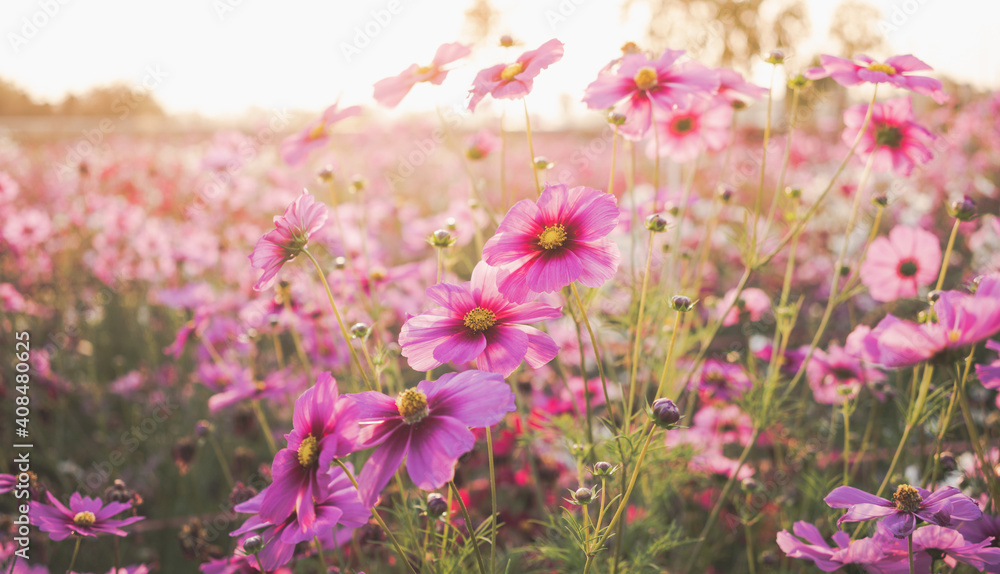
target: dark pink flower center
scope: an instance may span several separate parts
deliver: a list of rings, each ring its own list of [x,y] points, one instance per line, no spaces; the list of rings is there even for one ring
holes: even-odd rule
[[[683,117],[678,119],[674,122],[672,126],[675,133],[679,134],[683,134],[691,131],[694,127],[694,122],[692,117]]]
[[[465,314],[463,321],[465,326],[472,331],[476,333],[481,333],[492,327],[496,324],[496,317],[495,313],[487,309],[480,307],[476,307]]]
[[[899,275],[906,278],[913,277],[917,274],[918,270],[917,263],[912,259],[907,259],[900,262],[897,270]]]

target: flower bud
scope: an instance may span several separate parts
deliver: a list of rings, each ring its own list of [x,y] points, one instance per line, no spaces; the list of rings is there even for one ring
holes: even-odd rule
[[[645,224],[647,229],[654,233],[663,232],[667,227],[668,221],[658,213],[656,214],[652,214],[646,217]]]
[[[243,542],[243,549],[248,555],[250,554],[255,555],[263,549],[264,543],[260,536],[255,535],[248,538]]]
[[[447,502],[439,493],[431,493],[427,495],[426,506],[426,512],[428,516],[435,518],[441,517],[449,510]]]
[[[671,399],[665,398],[661,398],[654,401],[649,412],[653,422],[660,427],[669,429],[679,421],[681,417],[679,409],[675,403]]]
[[[954,472],[957,468],[957,462],[953,454],[949,451],[941,452],[939,459],[939,463],[943,471],[948,472]]]
[[[953,217],[961,221],[970,221],[976,217],[976,203],[969,195],[963,195],[962,199],[953,201],[949,204],[948,211]]]
[[[455,231],[457,228],[457,220],[453,217],[448,217],[445,221],[445,227],[450,231]]]
[[[618,466],[605,461],[601,461],[594,464],[592,471],[592,474],[597,477],[608,477],[613,475],[618,470]]]
[[[347,262],[346,258],[342,256],[339,256],[334,259],[334,265],[337,270],[343,270],[346,266]]]
[[[887,195],[881,193],[877,193],[872,196],[871,200],[873,204],[877,206],[884,207],[888,205],[888,199]]]
[[[332,166],[326,166],[318,172],[317,177],[320,181],[330,183],[334,178],[334,172]]]
[[[785,188],[784,192],[786,196],[792,199],[799,199],[803,191],[799,188],[790,187],[790,186]]]
[[[536,156],[533,161],[533,165],[535,170],[544,171],[553,168],[555,164],[543,156]]]
[[[771,64],[781,64],[784,62],[785,56],[783,52],[779,50],[774,50],[769,53],[766,58],[766,61]]]
[[[629,41],[624,44],[620,48],[623,54],[623,55],[636,54],[640,53],[642,51],[635,42]]]
[[[623,125],[627,119],[625,114],[618,112],[610,112],[607,117],[608,122],[616,126]]]
[[[201,420],[196,423],[195,428],[195,433],[198,438],[202,438],[212,432],[213,428],[212,424],[206,420]]]
[[[802,88],[808,85],[809,81],[806,77],[801,74],[796,75],[788,80],[788,87],[793,89],[798,88]]]
[[[671,306],[675,311],[684,312],[690,311],[693,307],[694,303],[689,297],[682,295],[676,295],[671,298]]]
[[[942,294],[942,290],[933,290],[928,293],[928,300],[930,304],[936,303]]]
[[[732,188],[728,186],[720,186],[718,192],[718,196],[720,200],[724,203],[728,203],[732,198],[734,192]]]
[[[367,179],[360,175],[354,175],[351,180],[351,188],[354,192],[358,192],[362,191],[368,187],[368,183]]]
[[[744,109],[747,107],[747,103],[740,99],[736,99],[731,102],[731,106],[735,111],[739,111]]]
[[[594,497],[594,493],[592,489],[584,487],[582,487],[573,492],[573,501],[581,505],[586,505],[593,501]]]
[[[358,322],[353,325],[350,330],[351,335],[353,338],[362,339],[366,337],[369,333],[370,329],[368,325],[362,322]]]
[[[238,505],[251,499],[258,494],[258,491],[253,487],[245,485],[241,482],[237,482],[233,487],[229,496],[229,501],[232,506]]]
[[[499,41],[499,45],[506,48],[514,46],[514,40],[512,36],[508,34],[505,34],[500,37]]]
[[[741,489],[746,493],[752,493],[758,491],[759,485],[757,481],[751,477],[746,477],[741,482]]]
[[[456,239],[450,232],[444,229],[438,229],[432,233],[427,242],[434,247],[439,248],[446,248],[451,246],[455,243]]]

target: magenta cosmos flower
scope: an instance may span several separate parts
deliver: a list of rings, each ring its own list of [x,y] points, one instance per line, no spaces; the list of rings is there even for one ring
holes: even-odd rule
[[[718,73],[692,61],[678,65],[677,60],[684,54],[684,50],[666,50],[658,60],[650,60],[644,53],[626,54],[617,69],[603,71],[586,89],[583,101],[590,109],[604,109],[614,107],[616,111],[625,115],[626,121],[617,129],[620,133],[634,140],[641,139],[648,131],[652,122],[652,111],[654,107],[664,111],[688,108],[695,96],[709,96],[715,92],[720,83]]]
[[[438,48],[430,65],[426,66],[420,66],[413,64],[398,75],[380,80],[374,84],[374,98],[380,105],[390,108],[395,108],[417,83],[426,82],[439,86],[444,80],[450,70],[446,66],[470,54],[471,50],[468,46],[458,43],[445,43]]]
[[[14,475],[4,474],[0,474],[0,494],[4,494],[13,490],[16,484],[16,478]]]
[[[409,476],[416,486],[427,491],[439,488],[454,478],[454,467],[459,457],[473,448],[476,439],[469,428],[485,428],[501,422],[506,413],[516,410],[515,397],[509,386],[499,374],[476,371],[466,371],[461,373],[449,373],[434,381],[422,381],[417,387],[405,390],[395,399],[374,390],[354,395],[358,420],[362,427],[360,442],[365,447],[378,446],[362,469],[360,480],[363,501],[371,506],[405,458]]]
[[[505,267],[500,274],[499,291],[512,302],[524,302],[531,292],[554,292],[578,280],[588,287],[598,287],[613,277],[620,261],[620,253],[616,245],[606,237],[617,225],[620,213],[615,196],[587,187],[568,188],[562,184],[546,184],[537,202],[522,200],[513,206],[498,226],[497,233],[484,244],[483,257],[488,265]]]
[[[656,111],[653,115],[655,126],[659,134],[659,149],[660,155],[669,157],[678,163],[695,159],[701,153],[707,151],[719,151],[729,145],[732,131],[731,126],[734,111],[730,104],[714,99],[695,100],[689,107],[665,111]],[[647,150],[651,157],[656,152],[656,143],[652,141]]]
[[[941,82],[935,79],[923,76],[907,75],[912,72],[933,70],[927,64],[911,55],[890,56],[884,63],[877,62],[868,56],[862,54],[854,57],[854,60],[827,55],[821,55],[821,66],[808,69],[804,75],[812,80],[831,77],[838,83],[847,87],[855,86],[866,82],[875,83],[888,83],[894,86],[932,97],[937,103],[942,104],[948,100],[948,95],[944,93]]]
[[[321,117],[311,122],[301,131],[288,137],[281,142],[280,153],[287,165],[295,166],[304,162],[309,153],[326,145],[330,139],[328,128],[333,124],[347,118],[360,115],[362,110],[360,106],[351,106],[340,110],[336,102],[324,111]]]
[[[926,144],[936,138],[929,130],[914,122],[910,98],[896,98],[873,106],[871,119],[854,153],[865,158],[871,153],[875,153],[872,169],[885,172],[892,171],[903,176],[909,176],[915,165],[924,165],[934,156]],[[847,109],[844,114],[845,129],[842,134],[842,139],[848,146],[852,145],[863,124],[867,111],[867,104],[860,104]]]
[[[471,281],[461,285],[439,284],[426,289],[427,296],[442,307],[409,319],[402,327],[399,340],[403,356],[407,357],[410,367],[416,370],[427,371],[447,362],[464,363],[475,361],[478,369],[508,376],[525,360],[534,368],[538,368],[550,361],[558,352],[559,348],[548,334],[524,324],[561,317],[561,309],[538,302],[510,303],[497,289],[498,269],[480,261],[473,270]]]
[[[727,312],[722,321],[722,326],[730,326],[738,324],[742,314],[746,314],[750,321],[760,321],[771,306],[771,300],[769,294],[758,288],[746,288],[740,294],[740,299],[736,301],[736,289],[730,289],[716,306],[719,314]]]
[[[933,234],[922,229],[914,227],[896,226],[890,232],[888,237],[878,237],[872,243],[859,272],[862,283],[868,288],[870,294],[875,301],[885,302],[917,296],[919,288],[936,282],[941,260],[941,251],[938,238]]]
[[[500,64],[481,70],[474,79],[473,86],[469,91],[471,97],[468,107],[469,111],[474,111],[479,102],[488,94],[497,99],[521,99],[532,90],[534,78],[544,69],[562,59],[564,52],[564,44],[555,38],[546,42],[536,49],[525,52],[512,64]]]
[[[325,500],[330,494],[330,479],[326,471],[335,457],[340,457],[355,451],[359,432],[350,396],[339,396],[336,381],[328,371],[319,376],[316,385],[303,393],[296,401],[293,416],[293,430],[285,436],[288,445],[275,455],[272,467],[273,482],[266,495],[261,498],[259,511],[261,519],[272,524],[284,523],[294,512],[302,528],[312,528],[317,516],[315,500]]]
[[[798,520],[793,526],[794,536],[785,529],[777,534],[777,545],[788,557],[812,561],[820,571],[833,572],[848,564],[870,564],[883,557],[884,553],[876,542],[869,538],[852,541],[850,534],[840,531],[833,534],[834,547],[830,546],[819,531],[813,524]]]
[[[46,492],[50,505],[32,501],[30,504],[32,519],[42,532],[48,532],[52,540],[60,541],[74,534],[81,536],[95,537],[102,533],[125,537],[127,533],[120,528],[141,521],[144,517],[131,517],[120,520],[113,519],[114,516],[131,508],[131,502],[111,502],[105,506],[99,498],[82,497],[78,492],[71,495],[69,509],[61,503],[50,492]]]
[[[856,398],[862,386],[884,380],[885,376],[881,371],[865,365],[861,360],[850,354],[844,348],[832,343],[827,350],[815,349],[813,356],[806,368],[806,374],[815,399],[819,404],[842,404],[846,400]]]
[[[261,537],[265,547],[256,555],[261,567],[269,572],[289,562],[294,555],[296,545],[317,538],[322,542],[334,543],[333,536],[334,528],[357,528],[367,523],[370,514],[346,473],[339,466],[319,472],[319,477],[326,483],[325,494],[312,502],[316,516],[308,527],[295,512],[281,522],[273,523],[263,520],[260,515],[263,500],[273,495],[272,490],[278,487],[273,483],[255,497],[234,507],[237,512],[255,514],[238,529],[232,532],[231,537],[256,532]],[[257,560],[249,560],[250,567],[258,568]],[[347,466],[353,473],[353,467],[347,462]]]
[[[315,202],[314,197],[305,189],[286,209],[283,215],[274,217],[275,229],[265,234],[258,240],[250,257],[252,267],[264,271],[253,288],[258,291],[270,288],[274,283],[278,272],[285,263],[295,258],[307,244],[309,236],[323,227],[328,215],[325,204]]]
[[[890,314],[883,318],[875,328],[866,333],[862,330],[853,339],[854,352],[868,361],[889,368],[907,367],[931,358],[945,351],[962,348],[992,336],[1000,330],[1000,272],[981,277],[979,290],[973,295],[955,291],[946,291],[939,296],[933,308],[937,321],[917,323],[902,320]]]
[[[882,523],[887,530],[896,537],[906,537],[915,530],[917,519],[939,526],[950,526],[954,523],[975,520],[982,516],[982,512],[973,499],[963,494],[959,489],[949,486],[933,492],[907,485],[899,485],[890,501],[849,486],[842,486],[833,490],[824,500],[831,508],[847,508],[848,512],[838,520],[838,525],[847,522],[857,522],[884,517]]]

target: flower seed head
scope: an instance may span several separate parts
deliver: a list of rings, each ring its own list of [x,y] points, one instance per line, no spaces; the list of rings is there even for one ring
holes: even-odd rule
[[[395,402],[399,413],[403,418],[406,423],[411,424],[418,422],[429,414],[427,396],[422,391],[412,388],[402,391]]]
[[[912,486],[904,484],[900,484],[893,495],[892,500],[897,510],[904,512],[915,513],[920,509],[923,499],[917,489]]]

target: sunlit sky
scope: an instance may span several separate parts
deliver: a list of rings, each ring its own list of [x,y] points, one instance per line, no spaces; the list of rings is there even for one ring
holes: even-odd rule
[[[0,27],[6,40],[0,50],[0,76],[10,79],[44,101],[58,101],[68,92],[82,92],[95,85],[121,81],[136,85],[146,82],[169,112],[198,112],[213,116],[237,114],[248,108],[320,110],[340,97],[343,103],[372,105],[371,85],[379,79],[399,72],[412,63],[428,64],[438,44],[461,38],[467,0],[293,0],[282,2],[271,0],[4,0],[0,5]],[[530,49],[555,36],[566,43],[566,57],[537,80],[533,100],[546,101],[558,111],[559,94],[571,94],[575,99],[625,41],[641,38],[646,19],[642,8],[623,16],[620,0],[495,0],[501,14],[497,33],[509,32]],[[869,0],[881,9],[891,53],[913,53],[942,73],[982,88],[1000,87],[1000,43],[996,39],[1000,2],[993,0]],[[401,107],[402,113],[461,102],[477,69],[504,60],[500,47],[480,50],[440,88],[419,85]],[[803,47],[799,62],[788,63],[796,71],[810,55],[831,48],[827,30],[837,1],[807,0],[812,34]],[[359,52],[347,58],[344,46],[353,44]],[[52,16],[45,13],[47,3],[60,7]],[[367,39],[358,35],[366,31],[375,33]]]

